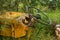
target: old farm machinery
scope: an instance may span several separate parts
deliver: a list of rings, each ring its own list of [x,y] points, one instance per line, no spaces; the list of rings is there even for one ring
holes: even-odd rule
[[[0,15],[0,34],[1,36],[5,36],[17,38],[25,36],[28,31],[29,33],[29,27],[32,27],[33,25],[36,21],[45,25],[50,25],[50,19],[46,16],[48,15],[46,15],[40,10],[36,8],[34,9],[38,10],[39,14],[37,13],[36,15],[30,14],[28,13],[30,12],[26,13],[16,12],[6,12],[2,15]],[[47,18],[47,20],[46,21],[42,19],[43,18],[39,15],[41,14]],[[35,8],[33,7],[28,7],[31,8]]]

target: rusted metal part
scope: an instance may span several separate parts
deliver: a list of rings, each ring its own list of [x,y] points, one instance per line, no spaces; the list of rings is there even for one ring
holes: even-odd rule
[[[34,21],[34,18],[29,18],[29,15],[26,13],[13,12],[6,12],[5,14],[0,16],[0,25],[1,23],[0,28],[0,35],[4,36],[13,37],[17,38],[25,36],[26,34],[29,30],[29,26],[28,26],[30,23],[30,27],[32,23],[33,25]],[[27,20],[26,17],[30,19],[30,21]],[[25,22],[26,23],[28,23],[26,26]],[[23,21],[24,20],[25,23],[24,24]],[[26,21],[27,21],[28,22],[26,22]]]
[[[3,24],[4,26],[1,26],[0,31],[1,32],[0,35],[2,35],[2,36],[10,36],[10,37],[15,37],[15,38],[22,37],[26,35],[26,31],[28,30],[28,27],[22,23],[18,23],[17,21],[13,20],[9,21],[13,23],[8,23],[8,24],[4,22],[3,23],[5,23],[5,25]],[[5,26],[6,25],[6,26]]]

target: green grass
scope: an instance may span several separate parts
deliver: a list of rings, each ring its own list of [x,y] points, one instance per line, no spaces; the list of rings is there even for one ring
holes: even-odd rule
[[[57,23],[60,23],[60,10],[55,10],[47,13],[48,17],[50,17],[51,20]]]
[[[36,24],[36,29],[34,31],[33,35],[32,35],[31,40],[56,40],[56,37],[53,26],[46,26],[46,25],[43,25],[38,23]],[[60,11],[59,10],[50,11],[50,12],[49,11],[45,13],[47,14],[47,16],[50,18],[51,21],[52,21],[52,23],[54,22],[54,23],[57,23],[57,24],[60,23]],[[38,31],[39,31],[39,32]],[[38,33],[37,32],[38,32]]]

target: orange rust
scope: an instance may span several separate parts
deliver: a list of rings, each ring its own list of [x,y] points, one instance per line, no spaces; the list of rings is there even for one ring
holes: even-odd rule
[[[15,12],[7,12],[3,15],[0,15],[0,24],[6,24],[4,25],[8,24],[6,25],[12,25],[10,27],[8,26],[3,27],[3,25],[0,29],[0,33],[1,31],[0,35],[4,36],[13,37],[17,38],[25,36],[27,31],[28,31],[28,37],[30,37],[30,33],[31,31],[28,26],[21,22],[19,22],[14,18],[19,17],[20,17],[24,19],[25,19],[26,15],[28,18],[28,14],[27,13]],[[8,19],[10,19],[6,21],[5,18]],[[30,19],[33,21],[34,23],[34,19]],[[28,21],[25,20],[26,24]],[[4,20],[5,20],[5,22],[1,21]],[[31,26],[31,25],[30,24],[30,26]]]
[[[16,37],[14,38],[22,37],[26,35],[26,30],[27,32],[29,28],[25,25],[23,23],[19,23],[17,24],[13,22],[14,25],[11,25],[11,28],[5,27],[4,27],[3,31],[1,27],[0,33],[1,31],[0,35],[7,36]],[[15,20],[15,22],[16,22],[16,21]]]
[[[0,15],[0,21],[2,21],[2,22],[0,22],[0,24],[7,24],[7,25],[10,24],[12,26],[9,28],[9,26],[8,27],[5,26],[5,27],[2,26],[2,28],[0,28],[0,35],[4,36],[15,37],[15,38],[22,37],[26,35],[26,31],[28,31],[29,28],[21,22],[19,24],[18,21],[13,18],[16,18],[16,17],[22,17],[22,18],[25,18],[25,16],[27,16],[27,14],[26,13],[21,13],[21,12],[5,12],[5,14],[2,15]],[[5,20],[5,17],[6,19],[9,19],[9,20],[7,20],[6,22],[4,22],[2,20]],[[10,20],[11,19],[11,20]]]

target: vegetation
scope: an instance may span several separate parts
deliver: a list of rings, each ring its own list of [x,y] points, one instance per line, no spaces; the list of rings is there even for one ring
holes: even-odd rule
[[[0,0],[0,15],[2,12],[2,14],[7,11],[11,11],[20,12],[26,12],[31,13],[35,15],[37,14],[35,13],[39,13],[34,9],[32,8],[28,9],[28,7],[31,7],[29,6],[34,7],[35,7],[41,10],[50,18],[53,23],[58,23],[56,24],[60,23],[60,8],[59,10],[60,6],[60,0]],[[31,35],[30,40],[56,40],[56,36],[54,31],[54,27],[52,26],[43,25],[43,24],[36,22],[36,24],[35,26],[34,24],[35,28],[30,28],[34,30],[31,32]],[[6,40],[4,39],[8,40],[12,40],[10,39],[17,40],[27,40],[27,36],[23,38],[17,38],[17,39],[9,37],[3,37],[3,40]],[[43,19],[45,19],[44,17]],[[47,20],[47,19],[46,18],[46,20]]]

